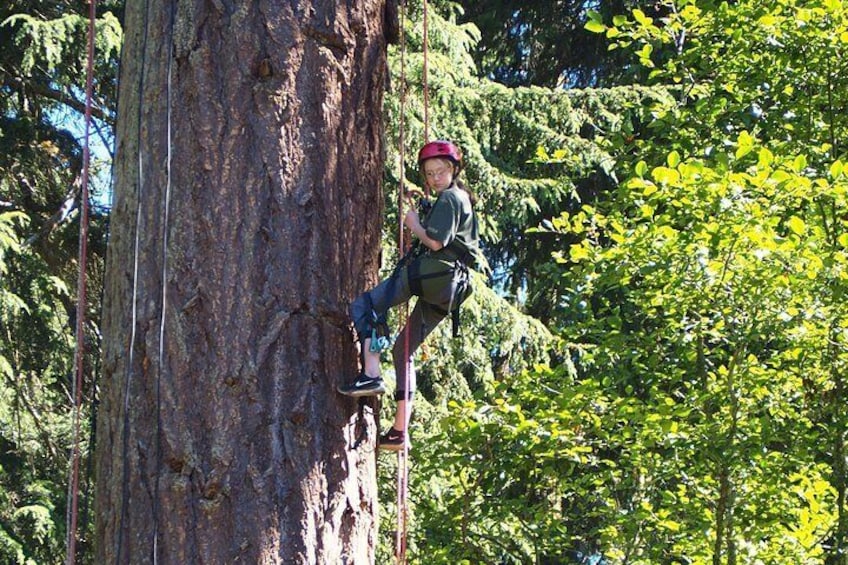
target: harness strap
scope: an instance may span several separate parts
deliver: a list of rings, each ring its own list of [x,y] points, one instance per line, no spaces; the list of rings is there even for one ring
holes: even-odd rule
[[[462,275],[458,283],[451,301],[452,337],[455,338],[459,336],[460,318],[460,308],[462,303],[468,296],[467,292],[470,287],[470,276],[467,265],[462,262],[459,269]]]
[[[441,250],[447,256],[448,260],[461,262],[467,266],[473,262],[474,258],[473,253],[457,244],[456,240],[454,240],[446,247]]]

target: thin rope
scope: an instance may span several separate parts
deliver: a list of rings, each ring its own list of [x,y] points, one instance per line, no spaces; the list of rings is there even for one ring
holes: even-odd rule
[[[424,139],[425,143],[429,142],[430,133],[429,114],[429,96],[428,73],[429,66],[428,59],[429,59],[428,52],[429,33],[428,18],[428,4],[427,0],[423,0],[423,57],[422,80],[424,115]],[[425,182],[425,191],[429,197],[429,189]]]
[[[406,565],[406,560],[409,514],[408,506],[409,490],[409,446],[408,437],[411,418],[411,380],[412,364],[409,353],[410,327],[408,304],[405,304],[402,316],[406,321],[404,335],[404,360],[405,364],[404,385],[404,445],[398,453],[397,520],[395,557],[398,565]],[[401,0],[401,98],[399,122],[400,170],[399,205],[399,248],[402,252],[409,247],[409,243],[404,244],[403,210],[405,174],[404,152],[405,140],[404,121],[406,102],[405,43],[404,38],[406,3]],[[429,142],[428,34],[428,0],[423,0],[423,56],[422,81],[424,112],[424,143]],[[424,185],[426,198],[430,195],[429,187],[425,181]]]
[[[80,426],[83,392],[85,347],[84,330],[86,307],[86,278],[88,245],[89,209],[90,138],[92,114],[92,102],[96,9],[96,0],[90,0],[89,11],[86,75],[85,104],[82,183],[80,197],[80,224],[78,294],[76,324],[76,346],[75,359],[76,375],[74,383],[73,439],[69,490],[69,507],[66,564],[73,565],[76,561],[76,551],[79,491]]]
[[[408,302],[403,305],[401,316],[406,321],[403,332],[405,369],[404,374],[404,450],[398,452],[397,479],[397,518],[395,548],[396,562],[400,565],[406,563],[406,484],[408,476],[407,469],[406,437],[409,432],[409,392],[411,363],[409,357],[410,341],[409,308]],[[401,57],[401,79],[399,125],[399,152],[400,166],[398,200],[398,240],[399,256],[403,256],[410,245],[404,237],[405,165],[405,121],[406,99],[406,52],[405,31],[406,1],[402,0],[401,5],[400,37]]]

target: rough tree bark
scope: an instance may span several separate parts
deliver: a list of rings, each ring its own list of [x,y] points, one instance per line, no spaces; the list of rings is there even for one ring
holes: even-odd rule
[[[384,0],[310,1],[142,0],[127,2],[125,48],[122,56],[115,191],[104,310],[104,358],[97,440],[96,563],[373,563],[377,533],[373,411],[335,393],[335,386],[355,369],[356,353],[346,314],[348,300],[374,280],[378,270],[383,150],[381,108],[386,73]],[[365,425],[369,441],[356,450],[353,443]]]

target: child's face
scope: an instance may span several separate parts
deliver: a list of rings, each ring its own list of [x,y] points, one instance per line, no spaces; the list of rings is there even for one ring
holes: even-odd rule
[[[440,192],[450,186],[453,180],[454,166],[450,160],[438,158],[432,158],[424,162],[423,171],[427,185],[433,190]]]

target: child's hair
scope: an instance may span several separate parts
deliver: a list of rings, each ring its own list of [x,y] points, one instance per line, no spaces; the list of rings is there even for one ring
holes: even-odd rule
[[[468,188],[459,178],[454,178],[454,182],[457,186],[459,188],[465,191],[468,195],[472,205],[476,205],[477,201],[477,197],[475,193]]]

